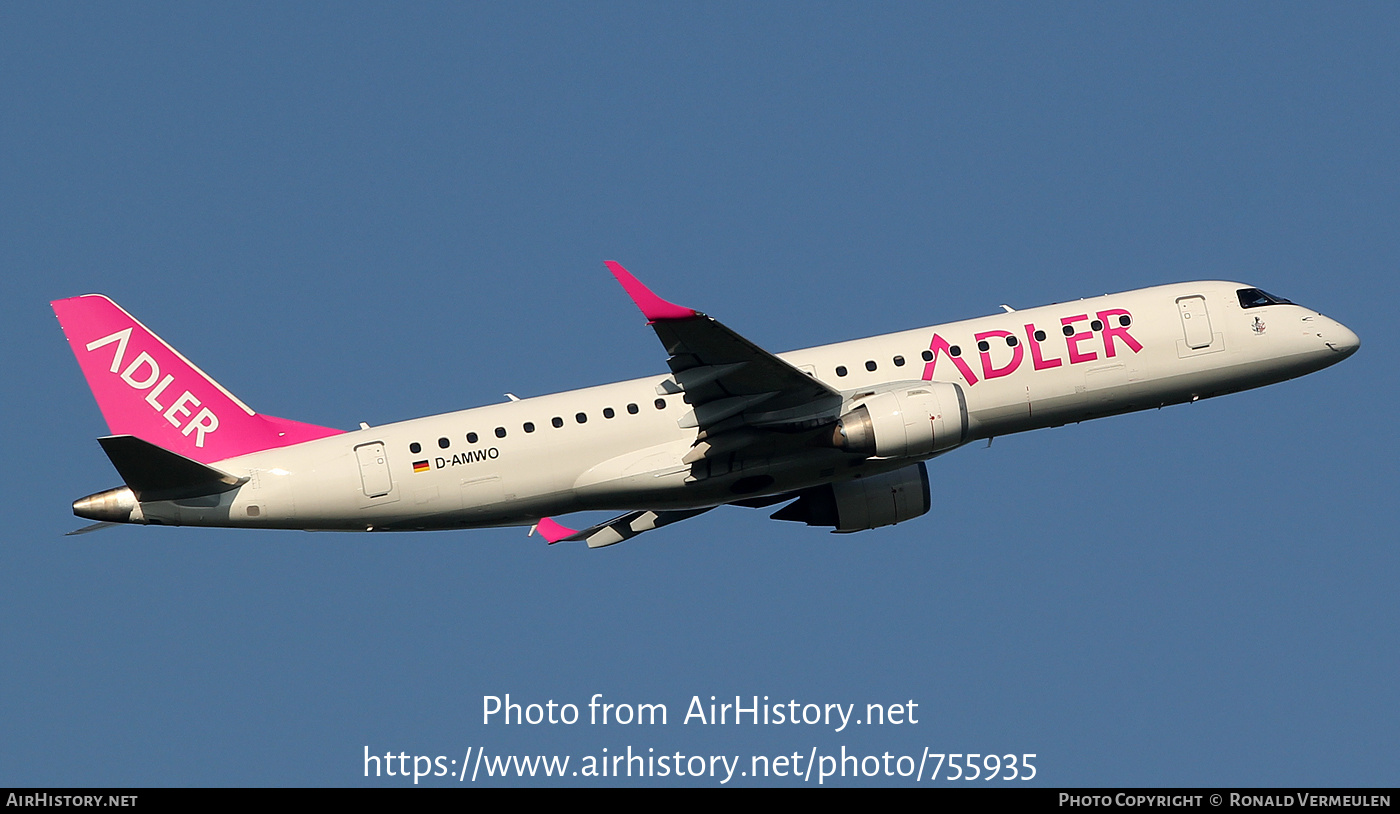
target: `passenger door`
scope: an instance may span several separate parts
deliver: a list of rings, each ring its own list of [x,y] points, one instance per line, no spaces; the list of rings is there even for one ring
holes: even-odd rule
[[[1177,302],[1187,347],[1193,350],[1209,347],[1213,340],[1213,333],[1204,297],[1196,295],[1179,298]]]

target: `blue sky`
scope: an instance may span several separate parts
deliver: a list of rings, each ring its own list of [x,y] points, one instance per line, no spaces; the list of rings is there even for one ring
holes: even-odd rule
[[[403,785],[363,777],[363,751],[459,757],[471,746],[497,754],[728,754],[1033,753],[1046,785],[1394,785],[1399,758],[1395,401],[1400,197],[1400,14],[1392,4],[507,4],[7,5],[0,13],[0,245],[8,463],[1,480],[11,510],[0,565],[0,785]],[[604,551],[545,545],[518,529],[385,536],[130,527],[70,538],[72,499],[119,483],[94,439],[107,431],[46,303],[79,293],[106,292],[258,411],[336,427],[375,424],[664,371],[661,347],[601,263],[617,258],[666,298],[702,309],[775,352],[1187,278],[1241,279],[1333,315],[1362,336],[1362,351],[1338,367],[1258,392],[1001,439],[935,461],[933,511],[894,528],[841,537],[727,508]],[[919,702],[919,724],[851,729],[680,724],[695,695],[848,704]],[[482,725],[483,695],[528,701],[666,703],[667,727]]]

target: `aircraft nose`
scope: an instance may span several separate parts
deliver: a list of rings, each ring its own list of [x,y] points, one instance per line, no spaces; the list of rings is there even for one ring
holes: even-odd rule
[[[1359,349],[1360,343],[1359,337],[1350,329],[1336,321],[1331,321],[1323,333],[1323,338],[1329,349],[1346,357],[1354,353]]]

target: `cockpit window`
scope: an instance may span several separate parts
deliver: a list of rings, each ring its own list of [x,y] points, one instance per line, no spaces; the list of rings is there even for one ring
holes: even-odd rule
[[[1274,296],[1256,288],[1238,289],[1237,295],[1242,308],[1252,308],[1275,304],[1294,304],[1289,300]]]

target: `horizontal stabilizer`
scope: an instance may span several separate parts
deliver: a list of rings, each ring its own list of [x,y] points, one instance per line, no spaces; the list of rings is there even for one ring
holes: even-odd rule
[[[120,475],[139,501],[168,500],[182,499],[217,494],[231,490],[246,482],[247,478],[239,478],[195,461],[130,435],[99,437],[99,442]]]
[[[81,535],[117,526],[117,523],[106,521],[100,521],[66,533],[64,536],[72,536]]]

